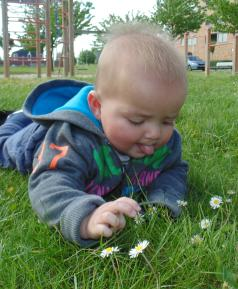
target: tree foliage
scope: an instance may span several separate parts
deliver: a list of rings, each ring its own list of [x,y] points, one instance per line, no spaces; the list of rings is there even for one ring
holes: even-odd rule
[[[9,49],[10,51],[12,47],[17,46],[14,41],[14,39],[10,38],[10,33],[9,36]],[[3,48],[3,36],[0,35],[0,47]]]
[[[94,8],[93,4],[90,2],[89,1],[84,3],[82,2],[75,1],[73,2],[73,6],[74,30],[74,36],[76,37],[82,34],[82,30],[88,29],[91,28],[91,21],[93,17],[91,14],[91,12]]]
[[[73,21],[74,29],[74,38],[81,34],[83,29],[87,29],[92,26],[90,23],[93,17],[91,14],[91,10],[94,9],[92,2],[83,2],[73,1],[73,13],[74,23]],[[26,21],[23,26],[24,32],[22,35],[18,35],[23,47],[28,50],[34,52],[36,51],[35,45],[36,41],[35,26],[34,20],[36,15],[36,11],[35,7],[28,7],[25,11],[25,17]],[[53,51],[53,48],[57,46],[59,41],[62,37],[62,8],[58,1],[52,1],[50,9],[50,19],[51,41],[51,51]],[[40,39],[45,39],[45,27],[44,22],[45,16],[45,12],[42,7],[39,12],[39,17],[41,22],[40,27]],[[44,40],[41,43],[41,51],[42,53],[45,45]]]
[[[94,52],[92,51],[94,50],[84,50],[80,52],[79,59],[79,63],[82,64],[94,64],[96,60],[96,56]]]
[[[221,32],[234,33],[238,32],[238,1],[222,0],[208,0],[207,2],[206,0],[208,10],[210,15],[207,18],[209,22],[213,24],[214,30]]]
[[[157,8],[152,17],[153,22],[160,24],[163,29],[168,32],[174,37],[183,37],[184,33],[191,31],[196,31],[200,28],[205,16],[205,9],[201,5],[199,0],[157,0]]]
[[[35,26],[33,23],[29,22],[28,23],[24,25],[24,34],[22,35],[18,35],[18,38],[20,42],[22,47],[26,50],[32,52],[35,56],[36,50],[36,41]],[[43,49],[45,45],[45,43],[41,41],[40,42],[40,52],[43,53]],[[44,39],[45,35],[44,31],[40,30],[40,39]],[[30,19],[29,16],[28,19]]]
[[[122,17],[114,14],[110,14],[109,17],[100,22],[98,26],[96,28],[97,34],[96,39],[93,44],[94,49],[97,51],[101,51],[105,43],[105,39],[104,37],[105,35],[108,31],[111,26],[118,23],[137,22],[149,22],[151,21],[149,17],[143,14],[139,13],[133,14],[133,12],[129,12],[124,16]]]

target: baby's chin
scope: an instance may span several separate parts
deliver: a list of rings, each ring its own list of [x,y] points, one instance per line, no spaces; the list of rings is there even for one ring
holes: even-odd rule
[[[148,156],[153,155],[154,152],[156,148],[153,146],[147,146],[139,144],[137,144],[129,151],[128,151],[127,155],[133,158],[139,158],[137,159],[142,158]]]
[[[140,153],[130,150],[123,150],[115,147],[118,152],[131,158],[142,158],[144,155]]]
[[[141,147],[140,145],[136,144],[134,146],[128,149],[124,149],[114,146],[119,153],[129,156],[130,158],[134,158],[137,159],[145,157],[153,154],[154,153],[154,149],[149,151],[142,148]]]
[[[123,153],[129,156],[129,157],[137,159],[142,158],[146,156],[148,156],[144,153],[139,151],[128,151],[130,152],[125,152]]]

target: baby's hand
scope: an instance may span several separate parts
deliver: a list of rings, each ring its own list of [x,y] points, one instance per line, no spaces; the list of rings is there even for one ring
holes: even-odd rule
[[[124,228],[126,223],[125,219],[125,215],[129,217],[134,218],[138,213],[141,209],[137,202],[130,198],[122,197],[114,201],[108,202],[102,205],[96,209],[88,216],[83,220],[80,229],[80,234],[81,238],[86,239],[99,239],[101,236],[106,237],[111,237],[113,233],[118,231]]]

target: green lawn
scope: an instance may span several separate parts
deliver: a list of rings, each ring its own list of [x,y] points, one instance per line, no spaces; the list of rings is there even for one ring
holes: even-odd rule
[[[30,75],[35,78],[37,77],[37,71],[35,66],[10,66],[9,68],[9,72],[10,76],[14,76],[16,77],[20,75]],[[84,77],[88,75],[90,76],[95,75],[95,73],[96,65],[90,64],[88,65],[86,64],[82,64],[78,65],[78,63],[75,67],[75,74],[78,76],[82,76]],[[55,67],[53,72],[51,73],[56,77],[60,77],[64,76],[64,71],[63,67]],[[42,66],[41,68],[41,72],[42,76],[46,75],[46,66]],[[0,65],[0,74],[4,74],[4,67]]]
[[[27,74],[34,74],[36,75],[37,73],[36,66],[11,66],[10,65],[9,70],[10,75]],[[41,73],[46,73],[46,66],[42,66],[41,69]],[[2,66],[0,66],[0,73],[3,73],[4,71],[4,67]]]
[[[0,288],[26,288],[33,289],[37,288],[48,289],[52,288],[109,289],[144,289],[166,288],[171,289],[201,289],[238,288],[238,242],[237,219],[238,191],[238,78],[227,72],[214,72],[207,78],[201,72],[192,72],[188,74],[189,82],[189,91],[187,101],[176,124],[183,138],[184,157],[190,164],[188,204],[184,209],[181,217],[176,221],[170,219],[164,210],[160,210],[160,217],[147,215],[146,220],[138,226],[132,220],[128,220],[128,225],[122,233],[106,243],[101,244],[98,248],[82,249],[63,240],[58,232],[39,222],[32,210],[27,195],[27,177],[11,170],[0,170],[0,232]],[[1,79],[0,84],[1,109],[19,109],[25,97],[36,84],[45,80],[27,79],[17,79],[5,80]],[[141,240],[148,240],[150,243],[145,252],[134,259],[129,258],[128,251]],[[118,246],[121,251],[108,258],[100,258],[101,250],[109,246]],[[223,203],[219,209],[212,209],[208,203],[213,195],[222,197]],[[198,225],[205,217],[211,221],[211,226],[205,230]],[[93,81],[94,69],[85,75],[83,80]],[[193,244],[191,238],[197,234],[202,238]],[[229,196],[229,189],[237,193]]]

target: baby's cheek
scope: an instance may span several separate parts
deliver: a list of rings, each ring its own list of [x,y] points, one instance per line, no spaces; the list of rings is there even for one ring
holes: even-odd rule
[[[162,141],[163,145],[167,143],[171,137],[173,133],[173,127],[171,127],[171,129],[166,130],[164,134],[163,139]]]
[[[113,130],[115,131],[111,132],[110,138],[111,143],[116,147],[120,149],[126,149],[131,146],[134,142],[134,139],[132,133],[131,133],[125,129],[119,129],[117,130]]]
[[[115,142],[117,142],[121,144],[122,143],[127,143],[129,141],[130,143],[130,134],[129,136],[128,132],[121,130],[116,130],[118,131],[113,131],[112,134],[112,136]]]

